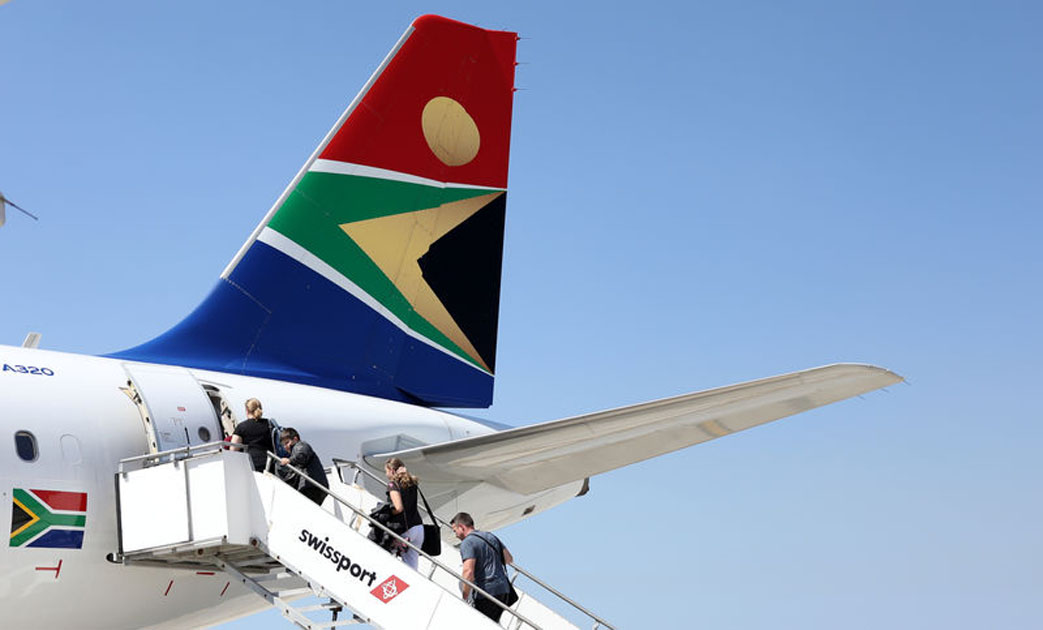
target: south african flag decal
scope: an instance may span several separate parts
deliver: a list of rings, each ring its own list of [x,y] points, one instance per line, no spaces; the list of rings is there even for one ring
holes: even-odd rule
[[[13,492],[13,499],[10,543],[10,547],[32,547],[77,549],[82,548],[85,526],[87,503],[87,494],[83,493],[34,489],[30,490],[15,488]]]

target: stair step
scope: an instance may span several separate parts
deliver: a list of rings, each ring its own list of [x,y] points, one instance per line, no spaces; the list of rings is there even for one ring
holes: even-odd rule
[[[335,602],[325,602],[327,603],[298,607],[293,607],[300,612],[312,612],[320,610],[330,611],[337,608],[343,608],[343,606]]]
[[[287,571],[283,570],[265,575],[258,576],[252,579],[256,582],[262,583],[288,579],[299,579],[297,576]]]
[[[273,570],[283,566],[267,558],[255,558],[247,560],[240,560],[230,559],[225,562],[236,566],[243,570],[249,571],[253,573],[261,572],[262,576]]]
[[[273,595],[281,599],[307,594],[312,594],[313,592],[310,587],[302,587],[298,588],[294,588],[271,593]]]
[[[325,622],[314,622],[311,624],[313,629],[319,629],[343,627],[350,625],[355,625],[365,623],[361,618],[350,618],[348,619],[343,619],[335,621]]]
[[[255,550],[243,551],[237,551],[221,554],[221,558],[225,559],[228,562],[240,565],[255,563],[259,561],[263,562],[272,561],[269,557],[262,553]]]

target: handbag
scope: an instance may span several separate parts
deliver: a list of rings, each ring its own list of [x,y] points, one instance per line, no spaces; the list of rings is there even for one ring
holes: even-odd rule
[[[505,604],[509,607],[516,603],[520,599],[512,581],[508,579],[509,590],[506,595]],[[505,575],[508,564],[505,559],[502,543],[498,538],[496,538],[499,548],[502,565],[504,568]],[[497,549],[488,540],[481,536],[476,536],[496,551]]]
[[[418,485],[417,490],[431,519],[434,524],[423,524],[424,538],[420,549],[426,554],[433,557],[441,554],[441,546],[440,527],[427,501]]]

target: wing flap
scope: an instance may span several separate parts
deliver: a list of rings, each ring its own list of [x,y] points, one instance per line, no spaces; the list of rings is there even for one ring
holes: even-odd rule
[[[584,415],[527,426],[461,440],[372,456],[371,463],[394,455],[403,459],[412,472],[431,482],[483,481],[520,494],[532,494],[775,420],[900,382],[904,379],[890,371],[876,366],[856,364],[836,364]]]

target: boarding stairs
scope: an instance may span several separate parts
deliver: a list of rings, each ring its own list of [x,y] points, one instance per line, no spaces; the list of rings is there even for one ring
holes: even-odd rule
[[[228,450],[226,443],[212,443],[121,460],[117,480],[120,545],[118,557],[125,564],[157,565],[195,570],[222,571],[260,596],[301,629],[313,630],[362,624],[386,630],[494,629],[578,630],[578,626],[527,593],[519,592],[519,602],[505,610],[499,625],[477,612],[459,597],[459,552],[443,538],[442,553],[436,559],[422,553],[417,571],[366,538],[371,527],[384,527],[368,516],[378,499],[357,482],[359,473],[372,474],[356,466],[353,480],[345,480],[344,461],[329,474],[330,490],[320,507],[270,472],[256,473],[244,453]],[[516,565],[514,578],[524,575],[593,620],[593,628],[613,628]],[[326,615],[328,620],[315,620],[316,615]]]

